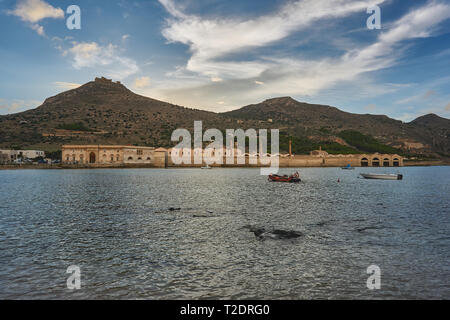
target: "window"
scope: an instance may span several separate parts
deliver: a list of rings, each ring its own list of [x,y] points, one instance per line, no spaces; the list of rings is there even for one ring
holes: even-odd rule
[[[143,155],[143,150],[137,150],[137,155]]]

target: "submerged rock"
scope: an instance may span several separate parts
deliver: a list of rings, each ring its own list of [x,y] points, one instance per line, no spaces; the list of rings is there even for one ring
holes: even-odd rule
[[[257,238],[261,240],[270,239],[280,240],[285,239],[294,239],[303,236],[301,232],[289,230],[271,229],[261,228],[250,226],[245,226],[244,228],[249,230],[249,231],[254,233]]]
[[[172,211],[179,211],[182,209],[180,208],[174,208],[172,207],[167,210]]]
[[[362,232],[368,230],[376,230],[381,229],[381,227],[373,226],[368,226],[370,227],[366,227],[355,229],[359,232]]]
[[[217,215],[205,214],[196,214],[192,216],[195,218],[211,218],[218,217]]]

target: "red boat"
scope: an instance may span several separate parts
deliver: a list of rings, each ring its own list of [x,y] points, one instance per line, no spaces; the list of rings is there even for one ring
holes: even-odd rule
[[[277,182],[296,183],[302,182],[301,181],[301,180],[298,173],[296,173],[290,176],[286,175],[282,176],[278,175],[269,175],[268,178],[269,181]]]

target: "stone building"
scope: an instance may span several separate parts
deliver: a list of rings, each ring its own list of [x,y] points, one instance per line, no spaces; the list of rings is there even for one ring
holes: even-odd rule
[[[200,148],[198,149],[184,150],[176,148],[165,149],[161,148],[112,145],[64,145],[62,148],[62,162],[66,164],[79,164],[97,166],[134,165],[142,165],[161,168],[170,167],[200,167],[205,165],[207,157],[223,156],[223,164],[217,166],[261,166],[259,155],[241,154],[239,149],[234,149],[234,164],[227,164],[226,154],[226,149],[220,150],[216,150],[217,154],[210,154],[205,150]],[[310,155],[301,155],[279,154],[279,163],[280,167],[341,167],[349,165],[356,167],[398,167],[403,166],[403,158],[396,154],[368,154],[330,155],[326,151],[320,149],[311,152]],[[178,165],[173,162],[172,156],[179,157],[183,156],[184,152],[188,152],[188,156],[191,160],[190,163]],[[195,164],[193,159],[201,154],[204,161],[200,164]],[[238,155],[244,156],[245,163],[238,163]],[[257,164],[251,164],[250,158],[256,159]]]
[[[62,162],[66,164],[74,164],[95,165],[99,166],[104,165],[123,165],[127,164],[159,166],[165,167],[165,163],[159,158],[164,157],[164,154],[160,152],[155,152],[155,148],[151,147],[125,146],[117,145],[62,145]]]
[[[403,166],[403,159],[400,155],[394,154],[381,154],[377,153],[373,154],[367,154],[331,155],[325,151],[321,150],[312,151],[310,156],[320,158],[322,159],[322,164],[328,166],[344,166],[349,164],[355,167],[398,167]]]

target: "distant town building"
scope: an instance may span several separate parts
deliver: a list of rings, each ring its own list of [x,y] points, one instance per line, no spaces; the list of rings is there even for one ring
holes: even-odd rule
[[[5,156],[8,158],[8,162],[12,162],[18,159],[34,159],[40,157],[45,157],[45,153],[44,151],[36,150],[0,150],[0,154],[1,154],[3,159]]]
[[[0,152],[0,164],[6,164],[10,162],[10,160],[7,154],[4,154]]]

